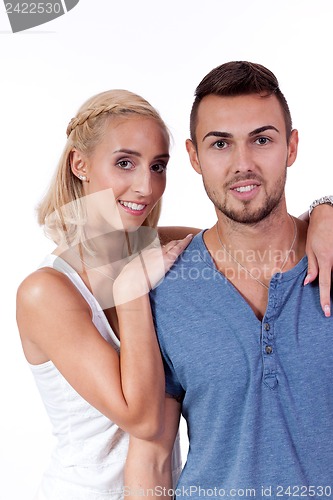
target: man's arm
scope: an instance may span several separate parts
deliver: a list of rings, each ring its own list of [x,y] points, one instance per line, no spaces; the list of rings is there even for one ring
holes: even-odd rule
[[[153,440],[142,440],[131,436],[125,469],[124,486],[124,496],[132,500],[141,499],[148,496],[150,500],[173,497],[172,468],[172,453],[179,426],[180,412],[180,404],[174,398],[166,397],[165,406],[165,415],[164,430],[161,436]]]

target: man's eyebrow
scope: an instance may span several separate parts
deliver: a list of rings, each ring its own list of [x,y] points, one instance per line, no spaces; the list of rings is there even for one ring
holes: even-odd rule
[[[233,134],[227,132],[217,131],[211,131],[206,134],[202,140],[203,143],[207,137],[211,137],[226,138],[233,138]],[[279,133],[281,132],[274,126],[272,125],[266,125],[256,129],[249,133],[249,137],[252,137],[261,133],[262,133],[267,130],[274,130]]]
[[[232,138],[233,136],[233,135],[227,132],[215,131],[211,131],[206,134],[202,140],[202,143],[207,137],[211,137],[228,138]]]
[[[279,133],[281,132],[274,126],[272,125],[268,125],[260,127],[249,133],[249,136],[252,137],[266,131],[267,130],[274,130]]]
[[[139,157],[142,157],[142,154],[136,151],[130,149],[122,148],[118,150],[115,150],[112,154],[123,153]],[[170,157],[169,153],[163,153],[155,156],[153,160],[163,158],[169,159]]]

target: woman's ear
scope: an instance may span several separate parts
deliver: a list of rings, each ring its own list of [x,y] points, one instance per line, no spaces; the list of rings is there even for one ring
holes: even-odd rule
[[[88,171],[86,159],[84,155],[79,151],[77,149],[73,149],[70,154],[70,163],[71,169],[74,175],[84,182],[89,182],[88,175]]]

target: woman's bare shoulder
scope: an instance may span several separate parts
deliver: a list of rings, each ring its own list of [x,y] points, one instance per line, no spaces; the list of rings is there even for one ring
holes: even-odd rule
[[[79,317],[81,322],[91,322],[91,311],[88,304],[69,278],[64,274],[54,269],[45,267],[35,271],[25,278],[18,288],[16,302],[16,318],[24,352],[28,361],[33,364],[39,364],[51,359],[59,342],[59,331],[63,334],[68,330],[68,325],[75,325]]]
[[[37,308],[42,304],[52,304],[56,306],[57,302],[76,301],[82,302],[82,296],[78,292],[76,288],[66,275],[50,267],[44,267],[35,271],[26,277],[19,286],[17,292],[17,304],[20,306],[31,309]]]

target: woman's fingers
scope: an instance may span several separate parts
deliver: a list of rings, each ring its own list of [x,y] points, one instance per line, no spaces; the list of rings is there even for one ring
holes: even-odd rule
[[[158,285],[165,275],[170,269],[176,260],[186,248],[194,235],[189,235],[181,240],[174,240],[170,242],[162,247],[144,250],[141,254],[145,266],[145,270],[149,280],[149,289],[153,289]]]
[[[331,313],[330,302],[331,302],[330,297],[331,286],[332,268],[331,266],[327,266],[321,265],[319,272],[319,280],[320,300],[321,306],[323,310],[326,317],[330,317]]]
[[[176,260],[188,245],[194,235],[189,235],[181,240],[174,240],[163,246],[155,242],[149,247],[145,249],[129,263],[123,269],[115,281],[113,289],[114,291],[114,297],[116,305],[122,303],[129,302],[147,293],[158,285],[172,266]]]
[[[306,251],[308,258],[308,273],[304,283],[306,285],[312,282],[319,276],[319,283],[320,303],[326,317],[330,317],[331,301],[331,288],[333,264],[333,211],[331,206],[327,205],[322,205],[315,208],[311,214],[307,236]]]
[[[311,249],[312,248],[307,248],[308,266],[307,275],[304,281],[304,285],[306,285],[314,281],[318,275],[318,265],[317,260],[314,253]]]
[[[166,273],[172,266],[176,260],[186,248],[192,239],[194,235],[190,234],[183,239],[179,240],[174,240],[170,242],[161,249],[163,249],[165,268]]]

